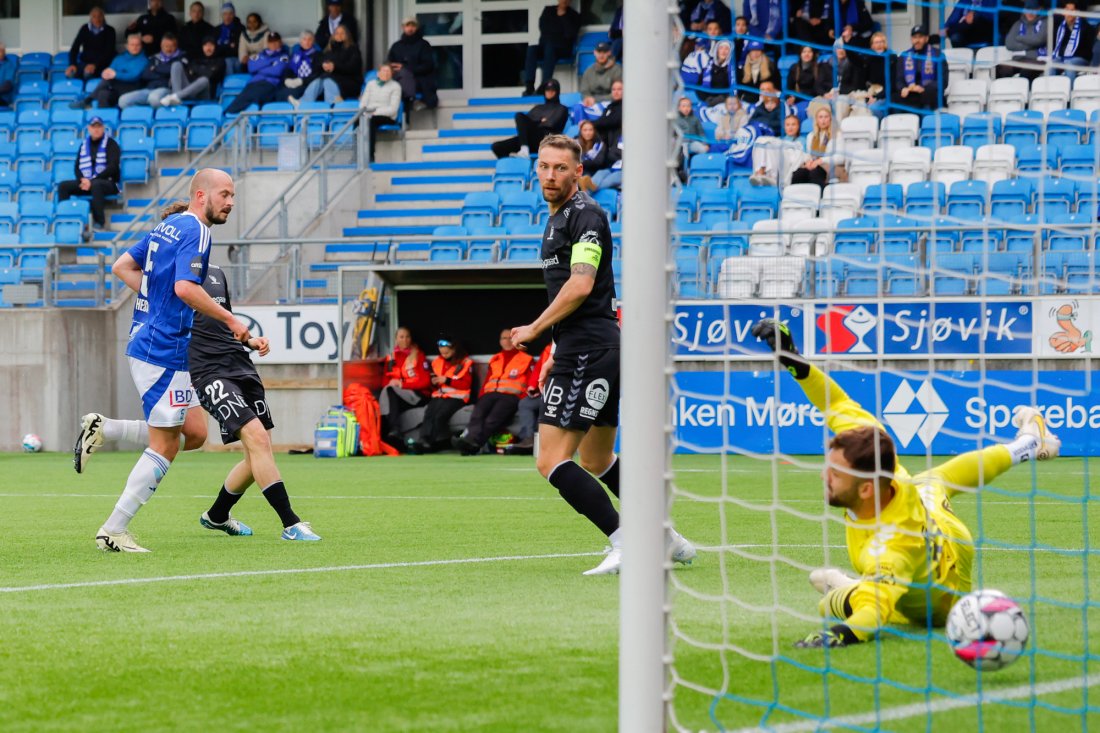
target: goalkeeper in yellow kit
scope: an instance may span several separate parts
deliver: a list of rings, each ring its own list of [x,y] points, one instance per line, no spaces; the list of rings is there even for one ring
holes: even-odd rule
[[[838,621],[827,630],[814,632],[795,645],[801,647],[843,646],[868,640],[886,623],[912,623],[942,626],[955,600],[971,590],[974,544],[968,529],[952,510],[950,499],[963,488],[978,488],[1024,460],[1057,458],[1061,441],[1047,430],[1040,412],[1030,407],[1018,409],[1014,420],[1020,430],[1012,442],[962,454],[933,469],[911,476],[897,460],[893,442],[879,421],[846,394],[840,386],[800,355],[786,326],[768,318],[755,324],[752,334],[769,345],[812,402],[825,415],[827,427],[835,434],[829,443],[823,477],[829,505],[846,509],[846,541],[850,560],[859,577],[852,577],[834,568],[812,571],[810,581],[824,596],[818,606],[822,616]]]

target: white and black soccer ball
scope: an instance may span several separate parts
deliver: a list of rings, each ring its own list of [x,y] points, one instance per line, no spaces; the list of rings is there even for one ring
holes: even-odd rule
[[[28,433],[23,437],[22,444],[23,451],[29,453],[36,453],[41,451],[43,446],[40,438],[36,434]]]
[[[1018,604],[1000,591],[987,589],[971,592],[958,601],[949,613],[946,624],[946,636],[956,656],[971,666],[984,671],[994,671],[1010,665],[1024,652],[1029,638],[1029,627],[1026,616]]]

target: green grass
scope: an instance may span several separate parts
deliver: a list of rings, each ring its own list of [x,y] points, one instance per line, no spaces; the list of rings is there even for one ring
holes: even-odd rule
[[[185,454],[133,525],[151,555],[107,555],[95,552],[92,535],[109,511],[137,454],[98,454],[83,477],[72,473],[68,455],[0,455],[0,496],[10,531],[0,547],[0,586],[5,588],[145,578],[319,568],[324,572],[238,575],[0,593],[0,731],[316,730],[349,731],[612,731],[617,724],[618,580],[581,576],[599,557],[537,557],[601,551],[603,538],[568,508],[533,470],[530,458],[440,456],[330,461],[284,456],[278,458],[296,507],[325,539],[316,545],[282,542],[276,517],[257,492],[244,498],[234,513],[254,527],[254,538],[233,538],[203,530],[197,522],[235,458],[224,454]],[[777,465],[779,511],[771,511],[772,466],[746,460],[685,455],[675,462],[681,496],[672,508],[678,528],[703,547],[727,546],[724,552],[704,551],[694,566],[674,572],[674,713],[683,730],[731,729],[758,724],[764,709],[716,692],[787,706],[814,715],[855,714],[974,692],[977,674],[953,658],[945,643],[888,635],[881,643],[824,653],[794,650],[790,643],[815,627],[816,595],[805,580],[806,567],[847,564],[840,525],[822,520],[819,481],[811,468]],[[1009,592],[1034,612],[1032,639],[1041,652],[980,680],[984,692],[1082,676],[1088,651],[1092,675],[1100,671],[1100,543],[1093,539],[1089,556],[990,548],[981,554],[982,584]],[[1100,496],[1085,493],[1084,462],[1068,458],[1036,467],[1034,494],[1031,467],[1013,470],[978,500],[959,496],[954,505],[976,533],[1003,543],[1081,549],[1100,524]],[[1042,695],[1039,707],[1022,700],[883,721],[885,730],[977,730],[979,718],[988,730],[1082,730],[1100,725],[1100,687]],[[415,565],[409,563],[511,556],[530,559]],[[769,719],[775,723],[799,719],[779,710]],[[1094,605],[1081,610],[1087,589]]]

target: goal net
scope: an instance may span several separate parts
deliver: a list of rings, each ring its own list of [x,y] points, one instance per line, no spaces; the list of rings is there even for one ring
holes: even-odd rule
[[[1062,58],[1011,59],[996,19],[991,41],[975,51],[942,39],[926,78],[950,81],[929,111],[887,89],[883,108],[870,97],[838,93],[840,49],[787,36],[794,24],[784,11],[782,42],[754,36],[776,59],[781,112],[799,117],[799,155],[785,155],[779,131],[741,128],[731,139],[719,140],[721,102],[684,66],[686,56],[719,43],[685,27],[674,6],[627,3],[631,37],[665,45],[668,57],[625,60],[629,80],[665,72],[670,86],[647,98],[655,124],[627,121],[624,197],[624,345],[623,470],[644,461],[651,476],[635,475],[663,501],[654,515],[651,499],[624,494],[624,531],[628,532],[622,596],[621,730],[1090,730],[1100,726],[1100,611],[1100,496],[1091,486],[1091,458],[1100,448],[1100,386],[1093,377],[1093,336],[1100,325],[1100,281],[1096,273],[1099,75]],[[1025,654],[1000,671],[979,671],[958,660],[941,627],[895,616],[868,642],[840,648],[797,648],[794,643],[840,622],[818,611],[822,595],[808,582],[811,571],[832,567],[854,575],[845,536],[846,514],[826,504],[822,474],[831,431],[798,382],[750,332],[761,317],[785,322],[799,351],[884,426],[910,476],[937,469],[947,460],[1015,438],[1014,413],[1036,406],[1061,442],[1061,457],[952,485],[951,508],[972,536],[972,589],[998,589],[1019,604],[1031,628]],[[630,565],[630,539],[649,537],[631,522],[670,523],[698,545],[695,564],[650,574]],[[791,93],[787,63],[807,45],[834,80],[830,95]],[[660,722],[632,729],[631,705],[655,707],[647,698],[643,655],[660,671]],[[874,21],[888,29],[895,64],[905,65],[910,26],[920,24],[921,8],[909,8],[904,30],[876,5]],[[1050,49],[1058,47],[1059,27],[1074,20],[1060,9],[1040,11],[1024,20],[1045,30]],[[646,352],[641,341],[654,335],[630,329],[641,318],[667,325],[664,353]],[[831,142],[811,150],[815,109],[829,109]],[[673,121],[685,96],[706,134],[701,140]],[[664,210],[656,213],[639,180],[671,182]],[[642,411],[658,388],[669,395],[659,414]],[[668,304],[632,301],[639,293],[668,291]],[[664,451],[659,461],[639,434],[661,435]],[[934,35],[953,8],[934,7],[930,17]],[[824,178],[804,171],[814,158],[826,162]],[[666,162],[643,161],[655,149],[672,151]],[[846,43],[849,57],[881,58]],[[757,146],[776,145],[779,155],[752,155]],[[1090,49],[1100,15],[1081,13],[1091,26]],[[1021,8],[996,8],[1013,19],[1021,18]],[[737,77],[729,89],[752,93]],[[647,271],[668,263],[659,280]],[[879,523],[884,542],[893,527]]]

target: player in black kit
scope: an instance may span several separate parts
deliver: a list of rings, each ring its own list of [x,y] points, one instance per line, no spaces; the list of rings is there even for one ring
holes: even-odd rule
[[[552,327],[554,350],[539,374],[544,406],[540,417],[537,468],[571,506],[607,535],[612,549],[602,562],[584,575],[617,574],[621,565],[621,543],[618,512],[595,476],[619,497],[619,463],[614,451],[618,421],[620,333],[614,308],[615,290],[612,268],[612,241],[608,216],[588,194],[578,190],[577,181],[583,172],[580,147],[574,139],[561,135],[550,135],[539,144],[537,172],[550,213],[542,243],[542,266],[550,304],[532,323],[511,329],[512,342],[522,350],[546,330]],[[671,534],[672,560],[689,564],[696,554],[694,546],[673,530]],[[579,448],[581,465],[572,461]]]
[[[196,312],[192,328],[189,353],[190,373],[201,407],[219,422],[223,445],[241,440],[244,447],[244,458],[230,470],[213,504],[199,519],[203,527],[235,536],[250,536],[253,530],[229,514],[231,509],[254,482],[263,487],[263,495],[279,516],[283,525],[282,540],[315,541],[321,538],[293,510],[275,461],[268,432],[274,427],[263,384],[249,355],[249,350],[256,350],[262,357],[269,353],[269,340],[263,337],[252,337],[246,346],[235,339],[224,324]],[[91,454],[105,442],[124,438],[137,442],[146,427],[141,421],[114,420],[92,412],[83,418],[81,431],[76,442],[74,459],[76,470],[81,473]],[[220,267],[211,264],[202,288],[220,305],[232,312],[226,277]],[[206,440],[206,421],[197,410],[191,409],[183,428],[184,447],[200,448]],[[162,218],[186,209],[186,203],[176,203],[162,212]]]

